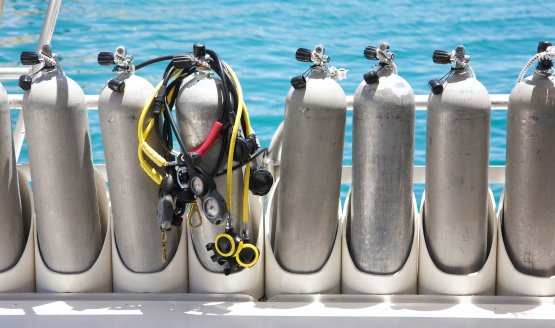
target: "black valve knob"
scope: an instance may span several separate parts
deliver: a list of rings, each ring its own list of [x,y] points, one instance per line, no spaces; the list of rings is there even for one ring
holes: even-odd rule
[[[552,43],[548,41],[540,41],[538,45],[537,52],[538,53],[544,52],[546,51],[548,47],[552,46]]]
[[[253,133],[252,135],[246,137],[238,136],[236,140],[234,155],[234,160],[240,162],[245,162],[249,161],[250,157],[254,152],[257,148],[256,137]]]
[[[123,93],[125,89],[125,82],[117,79],[116,78],[112,78],[114,79],[109,80],[108,84],[108,88],[115,92],[119,93]]]
[[[363,75],[364,81],[368,84],[374,84],[379,82],[379,77],[377,72],[375,71],[370,71]]]
[[[308,49],[304,48],[298,48],[295,55],[296,60],[302,62],[311,62],[312,60],[312,51]]]
[[[439,64],[450,64],[451,62],[451,53],[447,51],[441,50],[435,50],[432,57],[434,63]]]
[[[23,65],[35,65],[40,63],[40,58],[38,53],[25,51],[23,52],[22,52],[20,56],[20,60]]]
[[[536,68],[541,71],[545,71],[550,70],[553,66],[553,60],[550,58],[541,58],[538,62]],[[547,41],[540,41],[538,45],[537,52],[537,53],[546,52],[548,47],[552,46],[552,43]]]
[[[369,60],[377,60],[377,48],[372,46],[367,46],[364,51],[364,57]]]
[[[433,79],[428,82],[428,85],[431,91],[434,95],[438,95],[442,93],[443,91],[443,85],[439,80]]]
[[[97,62],[101,65],[114,65],[115,63],[114,58],[114,54],[110,52],[100,52],[97,57]]]
[[[296,76],[291,79],[291,84],[293,88],[298,89],[302,89],[306,87],[306,79],[304,76],[300,75],[298,76]]]
[[[19,79],[18,85],[22,90],[27,91],[31,89],[32,81],[32,77],[29,75],[21,75]]]
[[[206,54],[206,48],[204,44],[200,43],[197,43],[193,45],[193,53],[194,57],[200,59],[204,59]]]
[[[261,168],[257,166],[252,166],[251,170],[249,182],[249,188],[251,192],[255,195],[262,196],[268,194],[273,184],[273,176],[268,170]]]

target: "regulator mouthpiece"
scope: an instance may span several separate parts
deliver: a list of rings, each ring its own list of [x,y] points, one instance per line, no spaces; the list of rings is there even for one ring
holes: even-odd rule
[[[223,267],[224,274],[227,275],[242,271],[243,269],[252,267],[257,263],[260,255],[260,252],[257,247],[250,243],[248,239],[241,238],[234,230],[233,227],[226,227],[225,232],[218,235],[213,243],[208,243],[206,246],[207,251],[214,252],[210,259]]]

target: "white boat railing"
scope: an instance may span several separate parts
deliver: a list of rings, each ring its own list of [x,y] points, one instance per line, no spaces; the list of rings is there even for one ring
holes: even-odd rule
[[[279,155],[281,146],[283,129],[283,121],[274,134],[269,149],[269,153],[267,161],[273,165],[279,166]],[[504,184],[505,180],[505,165],[490,165],[488,175],[488,182],[491,184]],[[509,94],[493,94],[490,95],[492,110],[507,110]],[[415,165],[413,173],[413,182],[416,184],[424,184],[425,180],[425,166],[421,165]],[[415,100],[416,110],[422,111],[427,109],[428,95],[415,95]],[[352,177],[352,167],[344,164],[342,172],[342,184],[350,184]],[[349,95],[347,98],[348,110],[352,110],[353,96]]]
[[[14,145],[16,153],[16,157],[19,158],[25,136],[25,129],[23,119],[22,112],[20,111],[13,131],[14,135]],[[273,137],[269,149],[269,156],[268,160],[275,165],[279,166],[278,151],[281,146],[282,124],[280,124]],[[505,178],[505,166],[501,165],[492,165],[489,169],[489,184],[504,184]],[[492,110],[506,110],[509,96],[508,94],[494,94],[490,96],[492,106]],[[423,184],[425,180],[425,166],[419,165],[414,166],[413,180],[415,184]],[[10,108],[20,110],[23,96],[22,94],[8,95]],[[98,95],[85,95],[87,110],[96,110],[98,106]],[[416,110],[426,110],[428,95],[415,95]],[[342,183],[347,184],[351,183],[351,178],[352,166],[343,166],[342,177]],[[353,96],[347,96],[348,110],[352,110],[352,102]],[[105,169],[103,164],[98,164],[97,167],[104,173]]]

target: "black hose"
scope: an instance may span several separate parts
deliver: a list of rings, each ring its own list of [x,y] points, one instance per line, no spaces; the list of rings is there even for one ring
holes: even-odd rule
[[[157,57],[159,58],[154,58],[150,60],[148,60],[135,66],[135,70],[138,70],[152,64],[157,63],[162,61],[171,60],[176,55],[166,55],[168,56]]]

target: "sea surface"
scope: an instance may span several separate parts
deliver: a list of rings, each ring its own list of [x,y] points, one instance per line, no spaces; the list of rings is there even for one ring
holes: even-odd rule
[[[289,78],[304,72],[308,65],[294,61],[294,52],[299,47],[311,48],[321,42],[331,57],[331,65],[349,69],[348,79],[340,82],[346,94],[353,94],[363,75],[374,65],[361,55],[367,45],[376,45],[381,41],[388,41],[396,57],[399,73],[410,83],[416,94],[428,94],[427,80],[441,77],[447,70],[446,66],[432,64],[431,56],[434,49],[452,50],[458,44],[465,45],[478,78],[492,94],[506,94],[510,92],[523,65],[535,52],[539,40],[555,40],[553,20],[555,1],[431,1],[427,0],[375,1],[202,1],[102,0],[88,1],[66,0],[62,5],[52,44],[54,50],[63,57],[62,64],[68,75],[79,83],[87,94],[99,94],[112,74],[109,67],[101,67],[95,62],[98,51],[111,51],[123,44],[136,59],[136,63],[158,56],[190,51],[193,43],[202,42],[215,51],[233,67],[241,81],[254,127],[263,145],[268,146],[274,132],[283,118],[285,97],[290,87]],[[12,0],[6,1],[0,28],[0,66],[7,67],[19,66],[20,51],[35,49],[48,1]],[[492,116],[490,160],[491,165],[505,164],[506,111],[493,111]],[[415,164],[425,165],[425,112],[419,111],[416,118]],[[89,118],[95,163],[105,163],[97,111],[90,111]],[[350,111],[346,129],[344,164],[352,164],[351,146],[352,114]],[[156,84],[165,68],[162,63],[140,71],[141,75]],[[5,81],[8,93],[22,93],[15,81]],[[25,147],[19,159],[20,164],[29,162]],[[496,184],[493,188],[497,199],[503,187]],[[415,185],[418,200],[424,186]],[[343,198],[349,186],[343,186]]]

